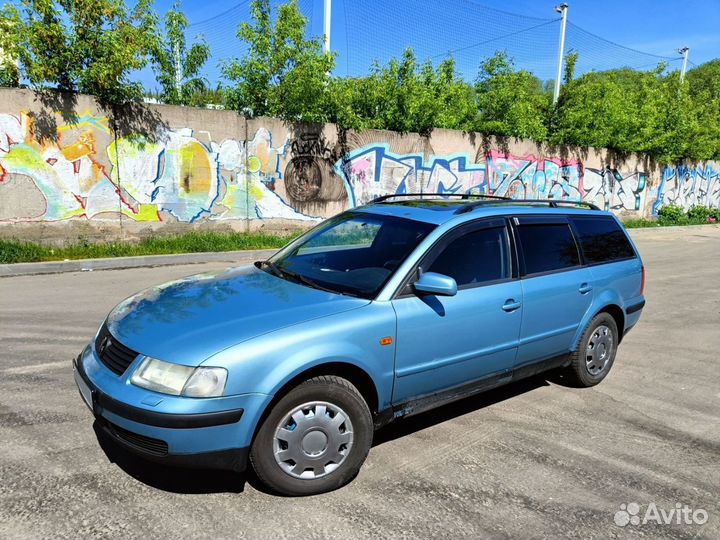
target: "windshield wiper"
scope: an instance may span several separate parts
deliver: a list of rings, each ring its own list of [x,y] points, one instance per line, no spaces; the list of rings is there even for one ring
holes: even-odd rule
[[[290,278],[313,288],[327,292],[338,294],[338,291],[321,285],[303,275],[294,272],[283,270]]]
[[[313,288],[327,292],[356,297],[360,297],[360,295],[349,291],[339,291],[322,285],[301,274],[285,269],[278,267],[276,264],[269,260],[265,260],[261,261],[257,261],[255,265],[260,268],[264,266],[268,267],[274,275],[283,278],[289,278],[297,283],[301,283]]]
[[[263,260],[261,261],[256,261],[255,266],[259,268],[266,267],[270,269],[271,273],[279,277],[283,277],[286,272],[277,266],[276,264],[269,260]]]

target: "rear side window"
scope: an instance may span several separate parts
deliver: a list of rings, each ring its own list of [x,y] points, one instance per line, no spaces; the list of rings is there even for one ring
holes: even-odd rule
[[[519,225],[518,234],[521,246],[526,274],[531,274],[561,270],[579,265],[579,255],[575,241],[568,223],[549,223],[545,224],[535,224]]]
[[[614,219],[605,217],[591,217],[587,218],[571,218],[578,235],[578,240],[586,262],[592,264],[602,263],[635,257],[635,253],[625,234],[618,223]]]
[[[456,280],[458,287],[477,285],[510,277],[510,267],[508,255],[507,235],[505,227],[491,227],[466,233],[452,241],[443,249],[429,267],[424,269],[429,272],[435,272],[452,277]]]

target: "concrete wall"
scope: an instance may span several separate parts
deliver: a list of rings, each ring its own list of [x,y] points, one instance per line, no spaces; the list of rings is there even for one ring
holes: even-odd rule
[[[526,198],[582,199],[625,216],[645,217],[657,212],[660,205],[672,202],[689,208],[692,204],[720,205],[720,167],[717,163],[661,168],[642,155],[619,156],[606,150],[543,147],[531,141],[506,140],[449,130],[435,130],[430,137],[373,130],[359,133],[338,130],[334,125],[289,125],[272,118],[246,119],[233,112],[166,106],[135,106],[112,112],[101,110],[91,97],[34,93],[26,90],[0,89],[0,236],[26,238],[51,242],[76,241],[79,237],[109,239],[200,228],[245,230],[307,227],[321,219],[384,194],[416,191],[457,193],[474,192]]]

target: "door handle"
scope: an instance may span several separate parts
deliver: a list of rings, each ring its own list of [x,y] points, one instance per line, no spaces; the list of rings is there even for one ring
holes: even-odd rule
[[[582,283],[579,289],[579,291],[581,294],[585,294],[591,291],[592,290],[592,286],[587,283]]]
[[[502,307],[503,310],[507,312],[511,312],[516,310],[520,308],[522,304],[521,303],[521,302],[516,301],[513,299],[506,300],[506,301]]]

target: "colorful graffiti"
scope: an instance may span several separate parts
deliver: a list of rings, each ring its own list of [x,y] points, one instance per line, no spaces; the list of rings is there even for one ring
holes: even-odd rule
[[[389,193],[419,192],[456,193],[476,193],[532,199],[564,199],[590,202],[608,210],[623,211],[640,211],[644,206],[648,174],[642,172],[625,173],[611,168],[600,169],[584,168],[580,160],[566,160],[554,157],[516,156],[492,150],[478,162],[466,154],[456,154],[445,157],[432,156],[427,160],[420,154],[394,154],[386,144],[367,146],[354,151],[336,164],[335,170],[345,181],[352,205],[362,204],[377,196]]]
[[[420,152],[396,153],[385,143],[368,143],[343,154],[340,143],[326,140],[324,127],[299,126],[277,141],[269,129],[260,126],[248,140],[231,138],[215,140],[209,132],[186,128],[159,128],[154,137],[136,136],[115,138],[107,118],[86,111],[58,127],[54,137],[36,140],[32,114],[0,114],[0,223],[58,221],[71,219],[116,220],[119,214],[138,222],[173,221],[191,223],[202,221],[283,219],[312,222],[386,194],[418,192],[491,194],[516,198],[582,200],[614,212],[645,214],[651,204],[654,213],[664,204],[720,206],[720,169],[711,164],[692,167],[679,166],[663,169],[661,182],[651,188],[648,172],[584,166],[580,159],[517,154],[492,150],[476,155],[463,152],[446,155],[428,155]]]
[[[465,153],[440,158],[434,156],[426,162],[422,154],[393,154],[385,144],[367,146],[354,151],[335,164],[335,172],[344,180],[351,207],[366,203],[376,197],[390,193],[427,192],[446,193],[487,192],[487,169],[485,164],[476,164]]]
[[[679,206],[686,210],[696,205],[700,205],[716,208],[720,207],[720,170],[711,164],[705,164],[692,167],[682,165],[671,167],[667,167],[663,169],[661,182],[658,188],[658,195],[653,207],[653,213],[657,214],[661,206],[671,204]]]
[[[162,130],[153,141],[140,136],[113,140],[107,119],[86,113],[72,123],[59,127],[55,140],[39,142],[34,139],[31,116],[23,113],[19,117],[0,113],[0,183],[12,177],[30,179],[44,201],[32,215],[20,212],[15,216],[0,215],[0,221],[55,221],[78,217],[101,220],[104,215],[120,213],[136,221],[160,221],[172,219],[182,222],[194,222],[202,218],[214,220],[279,218],[293,220],[315,220],[319,218],[296,211],[274,191],[275,182],[281,179],[280,162],[289,143],[285,141],[275,147],[269,130],[259,129],[250,141],[227,139],[220,142],[212,141],[207,133],[204,141],[189,128]]]

